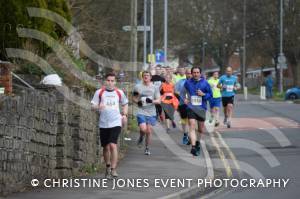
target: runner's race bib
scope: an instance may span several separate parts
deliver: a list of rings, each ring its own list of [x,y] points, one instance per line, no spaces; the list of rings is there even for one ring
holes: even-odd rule
[[[146,102],[146,98],[148,98],[152,100],[153,100],[153,97],[151,96],[144,96],[146,97],[141,97],[142,105],[143,106],[147,106],[152,105],[152,103],[148,103]]]
[[[229,92],[233,92],[234,85],[227,85],[226,87],[226,91]]]
[[[105,97],[103,101],[104,105],[105,105],[105,109],[114,109],[118,110],[119,109],[119,105],[118,101],[117,96],[108,96],[110,97]]]
[[[203,105],[202,104],[202,97],[200,96],[191,96],[191,104],[195,106]]]

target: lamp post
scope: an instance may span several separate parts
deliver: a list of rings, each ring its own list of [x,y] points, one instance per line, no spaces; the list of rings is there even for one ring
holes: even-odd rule
[[[164,65],[167,66],[168,62],[168,50],[167,52],[168,48],[168,0],[164,0],[164,55],[165,53]]]
[[[246,7],[247,0],[244,0],[243,3],[243,46],[242,63],[242,68],[241,72],[242,78],[242,89],[246,88],[245,87],[246,70],[246,38],[247,34],[246,23],[246,13],[247,5]]]
[[[202,66],[205,67],[205,49],[206,51],[205,47],[207,44],[208,43],[204,41],[204,40],[203,38],[202,47]]]
[[[280,70],[279,79],[279,87],[278,89],[281,94],[283,91],[283,67],[287,66],[286,65],[286,59],[283,52],[283,0],[280,0],[280,50],[278,58],[278,66]]]
[[[146,68],[147,58],[147,32],[146,28],[147,24],[147,11],[148,7],[147,5],[148,1],[146,0],[144,0],[144,55],[143,60],[144,64],[144,68]]]

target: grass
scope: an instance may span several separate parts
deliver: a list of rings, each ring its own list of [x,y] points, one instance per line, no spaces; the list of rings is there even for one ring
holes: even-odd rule
[[[295,104],[300,104],[300,99],[297,99],[295,100],[294,101]]]
[[[284,100],[285,96],[285,91],[281,93],[277,91],[279,90],[276,89],[273,94],[273,98],[272,99],[276,101],[284,101],[285,99]]]
[[[131,132],[138,132],[139,130],[139,129],[136,118],[133,116],[134,117],[129,117],[128,122],[128,130]]]
[[[102,171],[103,171],[104,166],[102,164],[96,165],[92,164],[90,165],[85,165],[81,168],[80,172],[81,171],[83,175],[90,175],[98,173]]]
[[[284,101],[285,95],[285,88],[284,91],[281,93],[279,92],[277,88],[273,88],[273,96],[272,100],[277,101]],[[248,89],[248,93],[251,94],[256,95],[260,95],[260,88],[250,88],[252,89]]]
[[[251,94],[256,95],[260,95],[260,88],[248,88],[248,93]],[[241,90],[241,92],[242,92],[242,91]]]

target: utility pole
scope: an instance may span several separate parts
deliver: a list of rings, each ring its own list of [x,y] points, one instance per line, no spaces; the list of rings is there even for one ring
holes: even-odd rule
[[[246,36],[247,32],[245,31],[247,31],[246,26],[246,14],[247,4],[246,6],[247,0],[244,0],[243,3],[243,51],[242,68],[241,72],[242,76],[242,86],[243,90],[245,88],[246,72]]]
[[[144,63],[144,69],[146,69],[147,63],[147,29],[146,31],[147,23],[147,11],[148,7],[147,5],[148,1],[146,0],[144,0],[144,55],[143,59]]]
[[[131,0],[131,49],[130,53],[132,66],[132,81],[133,79],[132,83],[134,83],[135,73],[137,70],[137,0]]]
[[[154,24],[154,13],[153,6],[154,8],[153,4],[153,0],[150,0],[150,54],[152,55],[154,51],[153,49],[153,45],[154,31],[153,26],[154,28],[153,22]]]
[[[137,0],[131,0],[131,38],[130,57],[130,61],[132,65],[131,83],[130,90],[133,90],[137,69]],[[131,105],[131,114],[133,118],[133,105]]]
[[[283,52],[283,0],[280,0],[280,52],[278,58],[278,65],[280,70],[279,81],[279,88],[278,88],[280,93],[284,92],[283,91],[283,68],[285,64],[286,66],[286,59]]]
[[[203,37],[202,46],[202,66],[204,70],[205,64],[205,53],[206,55],[205,50],[206,50],[205,47],[207,45],[207,41],[206,43]]]
[[[167,52],[168,48],[168,0],[164,0],[164,52],[165,56],[164,65],[167,66],[168,62],[168,58],[167,60],[168,54],[168,50]]]

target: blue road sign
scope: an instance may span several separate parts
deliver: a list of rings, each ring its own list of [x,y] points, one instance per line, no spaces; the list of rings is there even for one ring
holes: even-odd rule
[[[163,50],[156,50],[156,51],[155,55],[156,63],[163,63],[165,60],[165,54]]]

